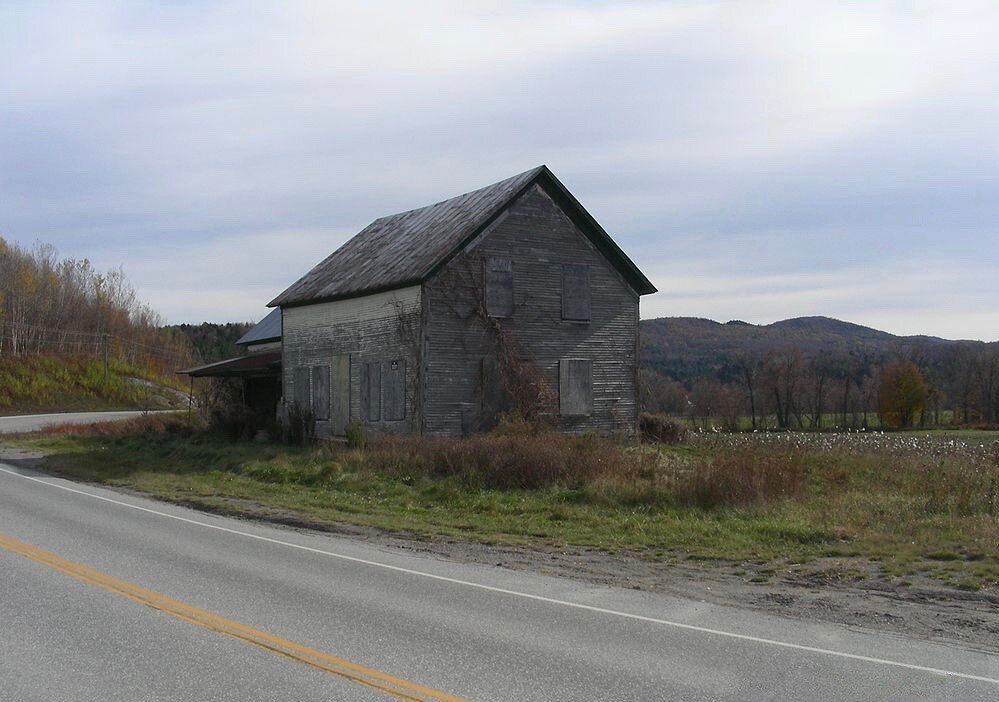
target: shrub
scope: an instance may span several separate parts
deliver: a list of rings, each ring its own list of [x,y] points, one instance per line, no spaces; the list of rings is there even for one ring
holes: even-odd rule
[[[688,430],[686,426],[661,414],[642,413],[639,418],[639,434],[643,442],[656,443],[677,444],[685,442],[688,436]]]
[[[301,406],[298,402],[292,402],[289,407],[283,427],[283,438],[286,443],[301,445],[312,443],[315,433],[315,420],[311,408]]]
[[[545,429],[537,420],[531,420],[518,413],[504,413],[499,417],[499,421],[491,433],[498,436],[528,436],[537,434]]]
[[[211,430],[219,432],[230,441],[247,440],[252,439],[260,424],[259,418],[253,411],[245,407],[237,405],[231,405],[212,409],[210,414],[209,425]]]
[[[364,449],[368,443],[365,429],[362,423],[356,420],[351,420],[346,427],[345,434],[348,447],[359,449]]]

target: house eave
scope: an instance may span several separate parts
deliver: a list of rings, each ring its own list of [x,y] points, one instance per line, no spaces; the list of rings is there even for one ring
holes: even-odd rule
[[[376,294],[399,290],[423,284],[427,276],[423,277],[412,279],[395,284],[373,288],[369,288],[359,291],[330,296],[325,296],[291,301],[281,302],[280,297],[273,300],[266,306],[271,307],[292,308],[365,297]]]

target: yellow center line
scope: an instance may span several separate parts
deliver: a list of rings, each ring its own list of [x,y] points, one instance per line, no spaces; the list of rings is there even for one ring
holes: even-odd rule
[[[0,548],[25,557],[60,572],[108,591],[125,597],[180,619],[259,647],[398,698],[415,702],[467,702],[461,698],[323,652],[222,617],[180,601],[91,569],[0,533]]]

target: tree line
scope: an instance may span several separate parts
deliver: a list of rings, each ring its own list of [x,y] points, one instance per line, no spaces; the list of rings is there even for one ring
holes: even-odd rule
[[[241,355],[245,351],[234,343],[256,325],[251,322],[240,322],[218,323],[204,322],[200,324],[182,324],[170,326],[165,328],[182,334],[189,339],[195,352],[203,363],[210,363]]]
[[[0,356],[20,356],[30,354],[61,354],[110,356],[161,373],[170,373],[194,360],[191,344],[185,335],[175,330],[163,329],[160,315],[137,298],[136,292],[121,268],[104,272],[96,270],[88,259],[61,258],[54,246],[39,243],[28,249],[0,238]]]
[[[642,368],[640,388],[643,410],[687,417],[706,426],[720,424],[727,429],[770,428],[791,429],[903,427],[954,425],[999,425],[999,344],[954,342],[946,344],[932,344],[891,354],[876,354],[862,351],[806,353],[793,344],[760,353],[739,353],[713,375],[684,383],[647,368]]]

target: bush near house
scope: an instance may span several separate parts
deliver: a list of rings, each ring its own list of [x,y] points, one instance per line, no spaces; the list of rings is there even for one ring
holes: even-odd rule
[[[687,427],[678,421],[661,414],[653,414],[644,412],[639,415],[638,430],[642,441],[652,443],[678,444],[687,441],[689,431]]]

